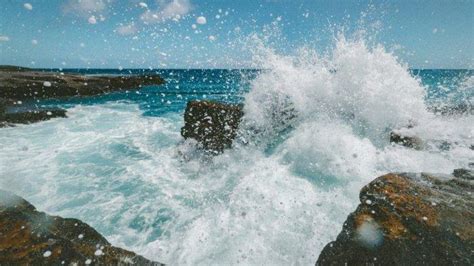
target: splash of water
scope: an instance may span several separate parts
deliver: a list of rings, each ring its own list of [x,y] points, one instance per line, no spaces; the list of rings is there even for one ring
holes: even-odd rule
[[[181,114],[171,113],[159,118],[143,117],[135,105],[124,103],[114,103],[69,109],[70,117],[33,125],[2,129],[0,159],[2,163],[0,186],[24,196],[42,210],[63,216],[80,218],[95,227],[114,244],[130,249],[158,261],[170,264],[270,264],[283,265],[290,264],[313,265],[325,244],[334,239],[347,215],[357,205],[359,189],[379,174],[394,171],[424,171],[448,173],[454,168],[467,166],[472,151],[460,144],[449,150],[441,150],[435,145],[429,149],[420,151],[390,145],[387,138],[390,130],[416,124],[410,131],[428,139],[446,138],[465,144],[470,142],[474,133],[472,116],[445,119],[427,113],[424,101],[424,88],[393,55],[380,46],[370,46],[361,39],[348,39],[340,34],[331,53],[324,56],[311,49],[303,49],[295,56],[281,56],[262,42],[256,44],[255,62],[265,69],[251,84],[251,89],[245,98],[245,115],[241,138],[247,140],[213,159],[200,157],[187,143],[180,143],[179,129],[182,125]]]

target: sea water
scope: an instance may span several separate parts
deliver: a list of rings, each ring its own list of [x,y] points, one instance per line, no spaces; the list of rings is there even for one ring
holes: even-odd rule
[[[258,70],[117,70],[67,69],[57,71],[91,74],[143,74],[158,73],[165,78],[167,84],[101,96],[63,100],[46,100],[26,102],[19,106],[58,107],[68,108],[68,118],[0,129],[0,188],[11,191],[29,200],[40,210],[51,214],[80,219],[94,227],[113,244],[136,252],[150,259],[173,265],[189,264],[208,265],[314,265],[323,247],[337,236],[347,215],[357,207],[360,188],[378,176],[392,171],[451,173],[454,168],[472,168],[474,123],[473,115],[442,116],[426,110],[433,105],[473,104],[473,70],[412,70],[380,45],[369,45],[362,40],[339,37],[331,53],[321,54],[308,48],[293,55],[281,55],[263,46],[257,49],[254,58]],[[211,158],[196,149],[193,140],[184,141],[180,134],[186,102],[193,99],[214,100],[232,103],[243,103],[245,114],[233,147],[222,154]],[[425,141],[424,149],[416,150],[388,143],[390,131],[398,129],[407,134],[417,135]]]

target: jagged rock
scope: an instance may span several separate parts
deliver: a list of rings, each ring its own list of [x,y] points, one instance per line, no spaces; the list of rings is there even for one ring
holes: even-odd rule
[[[318,259],[316,265],[474,265],[474,210],[472,170],[469,178],[465,178],[465,170],[456,170],[453,176],[447,176],[428,174],[387,174],[376,179],[362,189],[360,195],[361,202],[356,211],[350,214],[336,240],[327,245],[323,250]]]
[[[0,98],[20,100],[27,99],[54,98],[78,96],[89,96],[98,95],[110,92],[138,88],[142,86],[163,84],[164,80],[159,75],[137,75],[115,76],[89,76],[77,74],[67,74],[55,72],[47,72],[15,67],[0,67]]]
[[[6,113],[7,101],[5,99],[1,98],[0,99],[0,118]]]
[[[42,109],[40,110],[32,110],[24,112],[8,113],[4,113],[2,117],[0,114],[0,126],[9,126],[15,124],[28,124],[43,121],[49,120],[53,118],[65,118],[67,117],[66,113],[67,111],[63,109]]]
[[[82,265],[90,263],[92,265],[128,265],[132,264],[143,265],[160,265],[134,253],[120,248],[114,247],[102,236],[90,226],[76,219],[64,218],[56,216],[50,216],[42,212],[38,212],[33,205],[20,197],[0,189],[0,264],[5,265]]]
[[[443,116],[464,115],[474,115],[474,105],[471,104],[473,103],[465,102],[464,103],[460,103],[456,105],[451,105],[433,106],[429,108],[429,110],[436,114],[443,115]]]
[[[401,145],[407,147],[417,149],[422,149],[423,145],[423,142],[419,137],[415,136],[405,136],[397,132],[393,131],[390,134],[390,143],[393,143]]]
[[[473,170],[463,169],[456,169],[453,171],[453,175],[458,178],[469,180],[474,180],[474,172]]]
[[[192,138],[196,140],[207,150],[219,153],[225,149],[231,147],[233,140],[236,136],[238,127],[243,114],[242,107],[238,105],[233,105],[225,104],[209,101],[190,101],[187,105],[184,116],[185,126],[181,129],[181,133],[184,138]]]

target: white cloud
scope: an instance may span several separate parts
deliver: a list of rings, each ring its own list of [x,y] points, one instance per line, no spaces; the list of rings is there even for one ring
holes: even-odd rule
[[[30,10],[34,9],[33,8],[33,7],[30,3],[26,3],[23,5],[25,9]]]
[[[164,22],[171,19],[176,20],[180,19],[191,11],[192,6],[189,0],[158,0],[159,7],[158,10],[148,10],[143,13],[140,18],[143,22],[148,23],[155,23]]]
[[[66,4],[63,7],[63,12],[84,17],[85,18],[90,18],[92,14],[98,16],[107,12],[109,5],[115,0],[68,0]]]
[[[10,38],[8,36],[0,35],[0,42],[6,42],[10,40]]]
[[[148,5],[146,3],[142,2],[141,3],[140,1],[139,6],[143,8],[148,8]]]
[[[125,25],[121,25],[118,27],[117,27],[115,31],[119,34],[122,35],[131,35],[137,33],[138,29],[133,23],[131,24]]]
[[[30,42],[34,45],[37,45],[38,43],[39,42],[35,39],[34,39]]]

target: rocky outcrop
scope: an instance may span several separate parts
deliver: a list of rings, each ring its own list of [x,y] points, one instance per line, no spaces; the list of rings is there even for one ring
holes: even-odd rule
[[[66,117],[66,110],[60,109],[51,109],[31,110],[19,112],[7,112],[7,108],[13,102],[17,103],[23,101],[52,98],[58,98],[82,96],[93,96],[115,91],[120,91],[130,89],[135,89],[149,85],[159,85],[165,82],[159,75],[94,76],[89,76],[77,74],[68,74],[56,72],[49,72],[20,67],[14,66],[0,66],[0,127],[11,126],[18,123],[25,124],[48,120],[57,117]]]
[[[138,88],[149,85],[159,85],[165,82],[159,75],[143,75],[107,76],[90,76],[75,74],[68,74],[56,72],[47,72],[22,68],[8,67],[0,67],[0,98],[20,100],[29,99],[59,98],[63,97],[82,96],[93,96],[115,91],[119,91]]]
[[[197,140],[202,146],[206,150],[218,153],[222,152],[226,148],[231,147],[233,140],[236,136],[238,127],[243,114],[242,107],[238,105],[233,105],[225,104],[209,101],[190,101],[187,105],[184,116],[185,125],[181,130],[181,134],[185,139],[190,138]]]
[[[0,264],[5,265],[85,265],[128,265],[132,264],[143,265],[161,265],[148,260],[132,252],[112,246],[106,239],[90,226],[76,219],[64,218],[56,216],[50,216],[42,212],[38,212],[35,207],[25,200],[8,192],[0,190]]]
[[[415,136],[409,136],[403,135],[403,134],[396,131],[392,131],[390,134],[390,143],[392,143],[404,146],[409,148],[413,148],[419,150],[423,148],[423,142],[419,137]]]
[[[470,102],[466,102],[453,105],[432,106],[431,106],[427,109],[434,113],[440,115],[446,116],[463,115],[474,115],[474,105]]]
[[[454,171],[453,176],[448,176],[428,174],[387,174],[376,179],[361,190],[360,197],[361,202],[356,211],[350,214],[336,240],[325,247],[320,255],[316,265],[474,265],[474,202],[473,195],[474,187],[472,171],[461,169]]]
[[[49,120],[53,118],[65,118],[67,117],[66,113],[67,111],[63,109],[44,109],[39,110],[31,110],[24,112],[6,113],[0,114],[0,127],[9,126],[14,126],[14,124],[28,124],[43,121]]]

